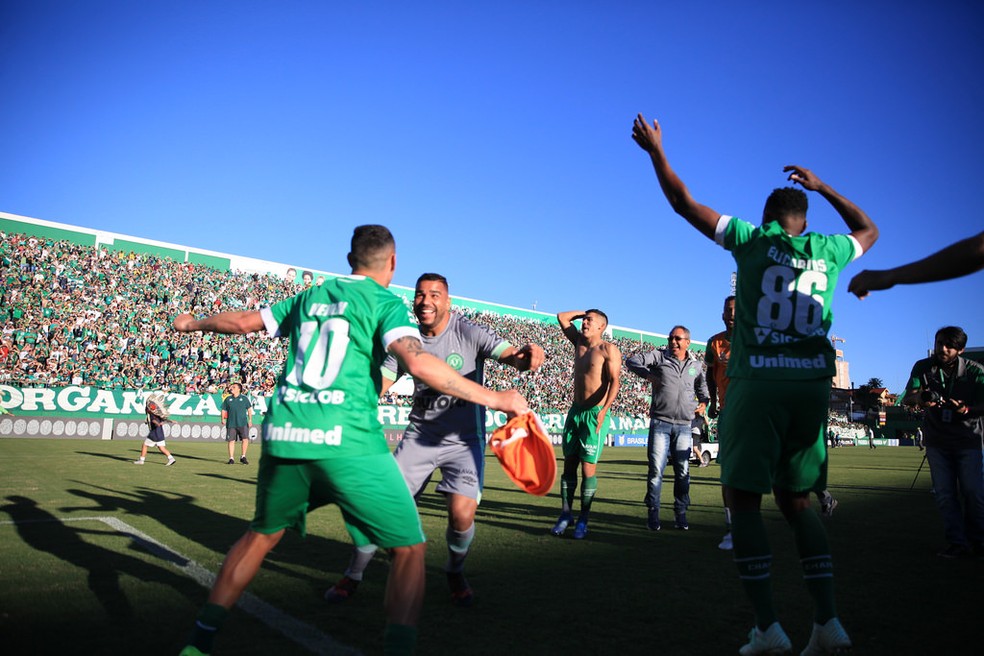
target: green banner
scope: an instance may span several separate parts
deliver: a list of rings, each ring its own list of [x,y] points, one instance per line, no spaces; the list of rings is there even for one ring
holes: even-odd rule
[[[0,405],[15,415],[104,419],[143,419],[145,398],[157,390],[108,390],[82,386],[24,388],[0,384]],[[165,393],[167,408],[172,419],[220,423],[223,395],[218,393],[208,395]],[[379,405],[377,418],[386,429],[404,429],[409,421],[410,405]],[[613,416],[612,421],[612,434],[647,434],[649,422],[647,417]],[[560,413],[546,413],[539,416],[550,433],[561,433],[567,416]],[[506,423],[506,414],[498,411],[486,411],[486,426],[490,431]],[[261,416],[265,414],[271,397],[250,394],[255,414]]]

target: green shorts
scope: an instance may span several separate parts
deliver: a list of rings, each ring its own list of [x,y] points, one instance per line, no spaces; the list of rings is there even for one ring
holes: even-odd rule
[[[826,488],[827,456],[824,438],[830,397],[831,380],[787,381],[732,379],[728,388],[727,406],[719,420],[721,476],[721,483],[735,489],[767,495],[775,488],[796,492],[820,491]]]
[[[250,526],[251,530],[269,535],[285,528],[297,530],[302,536],[306,534],[306,514],[318,507],[333,503],[339,506],[347,528],[356,546],[372,544],[385,548],[414,545],[426,541],[416,506],[393,456],[389,453],[367,456],[313,460],[287,459],[262,454],[258,471],[255,514]]]
[[[567,417],[563,433],[562,449],[565,458],[576,456],[583,462],[595,464],[599,461],[605,441],[611,425],[611,420],[607,412],[602,427],[598,427],[597,418],[602,406],[584,407],[574,405],[570,410]]]

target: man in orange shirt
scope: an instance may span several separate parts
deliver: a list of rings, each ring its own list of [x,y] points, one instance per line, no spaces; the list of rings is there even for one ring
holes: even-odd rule
[[[708,340],[705,355],[705,361],[707,368],[707,384],[710,397],[708,412],[708,418],[716,418],[724,407],[726,390],[729,382],[726,371],[731,349],[731,337],[735,319],[735,295],[725,298],[722,316],[726,329],[714,335]],[[726,534],[718,545],[720,550],[732,550],[732,538],[730,530],[731,518],[722,486],[722,497],[725,509]],[[719,431],[717,438],[720,443],[722,437]]]

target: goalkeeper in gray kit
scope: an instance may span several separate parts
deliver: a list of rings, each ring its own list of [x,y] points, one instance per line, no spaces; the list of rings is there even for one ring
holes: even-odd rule
[[[485,407],[436,392],[421,381],[415,381],[413,404],[407,429],[394,455],[411,493],[418,498],[436,469],[441,471],[442,479],[435,489],[445,495],[448,511],[446,573],[453,603],[460,606],[470,606],[474,594],[463,573],[464,563],[475,535],[474,517],[481,498],[484,474]],[[544,350],[536,344],[527,344],[519,348],[459,314],[452,312],[447,280],[441,274],[425,273],[419,277],[415,287],[413,310],[418,322],[424,350],[449,364],[463,376],[479,384],[483,384],[485,360],[493,359],[522,371],[536,371],[544,360]],[[344,602],[355,593],[376,550],[374,545],[354,548],[351,561],[342,578],[324,594],[327,602],[336,603]],[[395,358],[391,357],[384,361],[382,395],[403,375]]]

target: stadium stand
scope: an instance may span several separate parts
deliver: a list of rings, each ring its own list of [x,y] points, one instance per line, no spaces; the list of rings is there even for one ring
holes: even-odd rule
[[[82,385],[107,389],[158,389],[202,395],[220,391],[228,382],[239,381],[253,394],[270,394],[285,357],[285,343],[262,336],[181,335],[170,330],[171,319],[181,312],[204,313],[255,308],[272,303],[298,292],[301,286],[274,275],[226,271],[203,262],[175,261],[169,253],[81,244],[51,236],[0,231],[0,383],[26,387],[54,387]],[[566,412],[572,396],[571,352],[556,323],[458,306],[458,310],[516,344],[536,342],[546,350],[546,362],[536,374],[522,374],[492,362],[487,367],[487,385],[496,389],[516,386],[539,411]],[[621,391],[612,412],[619,415],[647,416],[649,389],[643,380],[623,373]],[[625,356],[653,348],[653,344],[617,336],[613,338]],[[406,403],[406,398],[390,397],[391,402]]]

